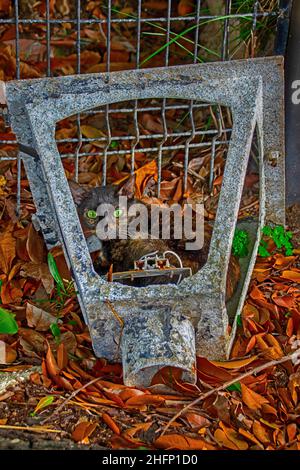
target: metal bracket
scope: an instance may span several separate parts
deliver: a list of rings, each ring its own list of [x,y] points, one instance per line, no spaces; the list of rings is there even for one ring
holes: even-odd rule
[[[21,153],[30,183],[45,239],[49,247],[55,242],[60,241],[78,289],[78,298],[92,337],[95,354],[113,360],[122,357],[125,384],[148,386],[154,374],[163,366],[174,366],[183,369],[186,380],[194,381],[195,375],[195,354],[212,359],[222,359],[228,354],[235,330],[235,321],[231,338],[228,333],[228,318],[225,301],[226,276],[254,129],[258,131],[260,150],[260,211],[258,228],[235,315],[240,314],[247,291],[260,237],[260,229],[266,221],[281,225],[285,220],[284,195],[283,75],[281,57],[249,60],[111,73],[107,81],[107,73],[10,82],[6,84],[6,94],[13,127],[19,141],[35,149],[40,158]],[[95,273],[54,138],[55,125],[57,121],[92,108],[121,101],[154,97],[159,98],[171,97],[212,102],[231,107],[233,126],[217,213],[207,263],[198,273],[182,281],[180,285],[157,285],[138,288],[107,282]],[[273,166],[265,156],[271,151],[278,152],[277,164]],[[112,310],[116,311],[122,320],[122,325]]]

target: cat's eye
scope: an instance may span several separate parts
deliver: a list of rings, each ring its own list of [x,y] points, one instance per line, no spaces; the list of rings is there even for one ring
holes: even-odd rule
[[[96,219],[97,217],[97,212],[93,210],[88,210],[86,213],[87,217],[91,219]]]
[[[122,209],[118,208],[116,209],[115,209],[114,213],[114,217],[117,218],[121,217],[123,213]]]

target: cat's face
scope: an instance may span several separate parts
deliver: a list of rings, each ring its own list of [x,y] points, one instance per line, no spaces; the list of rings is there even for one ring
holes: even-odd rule
[[[118,236],[118,238],[127,233],[127,227],[130,220],[126,220],[126,225],[122,224],[121,222],[125,216],[125,212],[119,205],[119,197],[120,195],[117,188],[113,186],[109,186],[105,187],[96,187],[89,191],[82,200],[78,207],[78,212],[81,224],[84,230],[87,231],[95,232],[97,225],[103,217],[97,215],[97,210],[99,206],[107,204],[112,205],[112,210],[105,214],[105,221],[108,230],[116,228]],[[134,203],[134,199],[127,198],[127,208]]]

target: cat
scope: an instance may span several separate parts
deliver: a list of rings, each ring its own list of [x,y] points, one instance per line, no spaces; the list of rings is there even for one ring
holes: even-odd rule
[[[142,257],[150,253],[157,252],[161,254],[167,251],[173,251],[181,258],[183,266],[191,268],[192,273],[195,274],[205,263],[207,259],[212,232],[212,228],[208,223],[204,223],[204,244],[202,249],[189,251],[185,250],[185,240],[175,240],[172,236],[170,240],[160,239],[138,239],[134,238],[102,240],[102,251],[97,261],[96,269],[99,274],[106,274],[112,263],[114,272],[120,272],[134,269],[134,262],[138,260]],[[100,218],[96,215],[96,211],[99,205],[104,204],[111,204],[115,209],[114,213],[119,211],[119,195],[127,195],[128,211],[132,204],[138,203],[146,206],[149,214],[149,206],[141,201],[134,198],[132,193],[130,193],[123,187],[120,191],[117,186],[110,185],[103,187],[86,188],[73,182],[70,182],[70,187],[76,206],[82,228],[86,237],[96,233],[96,228]],[[231,254],[227,275],[226,296],[227,300],[232,297],[240,277],[240,268],[238,259]],[[134,281],[136,286],[171,282],[165,277],[159,277],[154,280],[144,281],[144,285],[139,281]],[[173,255],[169,255],[171,262],[178,267],[178,262]],[[119,222],[122,217],[118,217],[113,221],[120,228]],[[174,282],[178,280],[178,276],[174,276]],[[130,225],[130,216],[127,222]]]

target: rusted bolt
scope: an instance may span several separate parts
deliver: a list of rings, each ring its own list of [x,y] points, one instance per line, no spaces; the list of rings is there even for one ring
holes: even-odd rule
[[[280,154],[278,151],[271,150],[273,151],[269,151],[266,155],[266,159],[269,164],[274,167],[276,167],[277,166]]]

